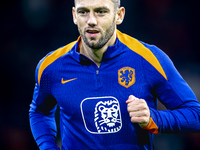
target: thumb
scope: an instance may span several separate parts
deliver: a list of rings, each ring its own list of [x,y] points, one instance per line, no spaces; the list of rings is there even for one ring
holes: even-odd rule
[[[139,99],[133,95],[130,95],[127,101],[126,102],[127,104],[137,99]]]

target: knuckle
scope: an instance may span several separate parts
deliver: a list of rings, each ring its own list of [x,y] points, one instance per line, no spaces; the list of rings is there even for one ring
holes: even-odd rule
[[[131,117],[131,122],[135,123],[136,121],[134,117]]]
[[[146,104],[146,101],[143,99],[141,99],[141,103],[144,104]]]
[[[129,107],[128,106],[127,110],[130,114],[131,111],[131,108]]]
[[[148,114],[148,110],[146,108],[144,111],[144,115],[147,116]]]
[[[134,113],[132,112],[130,112],[129,115],[130,117],[134,117]]]

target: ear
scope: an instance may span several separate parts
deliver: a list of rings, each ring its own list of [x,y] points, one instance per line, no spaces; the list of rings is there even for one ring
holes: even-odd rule
[[[105,108],[104,106],[100,105],[98,109],[101,113]]]
[[[77,25],[76,12],[75,6],[74,8],[73,6],[72,11],[73,18],[74,24],[76,24]]]
[[[119,25],[123,22],[125,14],[125,8],[124,7],[120,7],[117,12],[117,17],[116,24]]]

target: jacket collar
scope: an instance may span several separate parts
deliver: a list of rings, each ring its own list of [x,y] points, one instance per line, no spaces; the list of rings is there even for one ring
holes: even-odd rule
[[[112,59],[121,54],[125,52],[125,45],[121,43],[118,37],[116,39],[115,45],[111,46],[109,46],[107,50],[105,52],[102,59],[104,60],[104,59],[108,60]],[[81,36],[79,36],[77,40],[77,42],[71,50],[70,52],[72,57],[77,61],[80,62],[84,61],[88,61],[89,59],[85,56],[79,53],[79,47],[81,40]]]

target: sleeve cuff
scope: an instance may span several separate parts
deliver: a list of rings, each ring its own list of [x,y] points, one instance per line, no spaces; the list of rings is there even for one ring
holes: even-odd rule
[[[150,120],[147,126],[146,127],[142,127],[143,129],[148,130],[150,131],[148,132],[155,134],[159,134],[157,125],[155,123],[151,117],[150,116]]]

